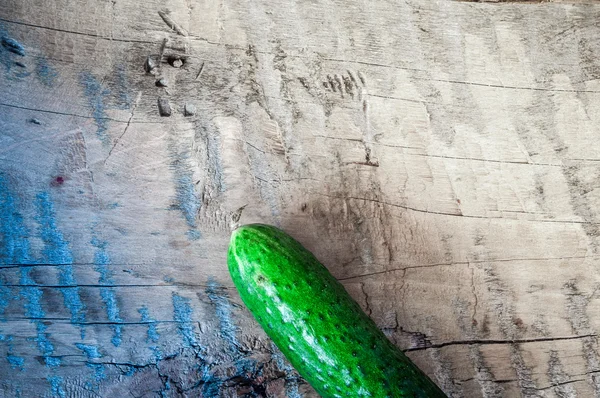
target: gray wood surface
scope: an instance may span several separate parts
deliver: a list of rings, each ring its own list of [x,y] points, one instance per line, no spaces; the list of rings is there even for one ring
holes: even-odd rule
[[[600,397],[599,303],[600,215],[600,4],[522,2],[507,4],[420,0],[239,1],[2,0],[0,12],[0,397],[236,397],[316,397],[314,391],[293,371],[244,308],[226,270],[226,255],[232,214],[246,204],[240,223],[263,222],[281,226],[316,254],[391,339],[452,397]]]

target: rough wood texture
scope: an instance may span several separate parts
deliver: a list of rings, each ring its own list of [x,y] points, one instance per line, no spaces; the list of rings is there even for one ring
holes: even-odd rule
[[[225,268],[231,213],[246,204],[240,222],[267,222],[283,227],[316,254],[397,345],[453,397],[600,397],[599,302],[600,179],[600,6],[569,4],[495,4],[424,0],[388,1],[326,0],[322,1],[224,0],[121,1],[63,0],[54,1],[0,1],[0,240],[0,396],[133,396],[138,397],[231,396],[310,397],[316,396],[281,357],[242,306]]]

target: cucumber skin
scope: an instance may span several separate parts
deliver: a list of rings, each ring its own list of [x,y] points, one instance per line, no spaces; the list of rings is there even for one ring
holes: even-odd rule
[[[238,228],[232,234],[228,255],[228,265],[231,276],[242,300],[268,335],[296,369],[323,398],[360,397],[446,397],[439,387],[417,368],[401,350],[391,343],[340,284],[316,258],[298,242],[276,227],[260,224],[250,224]]]

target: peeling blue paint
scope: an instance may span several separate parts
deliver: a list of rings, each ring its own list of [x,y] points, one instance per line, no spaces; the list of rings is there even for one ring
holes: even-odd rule
[[[146,342],[151,343],[149,342],[154,342],[154,343],[158,342],[160,336],[157,330],[156,320],[151,317],[150,316],[148,308],[144,306],[138,309],[139,314],[140,313],[142,322],[148,322],[147,337]]]
[[[76,347],[85,353],[85,354],[88,359],[94,359],[99,358],[102,356],[95,345],[88,345],[80,343],[75,343]]]
[[[155,360],[157,363],[162,360],[164,358],[162,353],[159,347],[157,346],[150,346],[149,348],[153,353]]]
[[[17,210],[18,205],[8,186],[7,178],[0,172],[0,263],[13,264],[36,264],[30,255],[29,234],[25,226],[23,218]],[[35,342],[38,350],[44,359],[46,365],[52,373],[61,363],[60,357],[54,356],[54,346],[50,340],[46,325],[41,320],[46,317],[42,306],[43,292],[37,285],[30,272],[32,268],[28,266],[24,266],[19,269],[19,281],[22,286],[19,290],[19,294],[14,298],[22,298],[26,317],[36,326],[36,336],[27,340]],[[43,262],[72,260],[61,234],[56,229],[54,224],[52,207],[48,197],[43,194],[37,198],[38,216],[36,221],[40,222],[42,238],[45,244],[44,257]],[[7,361],[13,369],[25,370],[25,360],[15,354],[9,338],[8,343]],[[62,387],[63,379],[55,375],[51,375],[46,378],[50,384],[52,397],[67,397]],[[7,290],[2,289],[3,298]],[[70,275],[65,275],[68,283]]]
[[[247,377],[247,375],[251,375],[257,373],[258,374],[257,363],[254,359],[248,358],[240,358],[235,362],[236,370],[236,375],[239,375]]]
[[[54,353],[54,347],[50,340],[48,339],[49,335],[46,331],[47,327],[40,321],[35,322],[36,326],[36,338],[33,339],[37,342],[38,349],[42,354],[45,360],[46,365],[51,368],[58,367],[61,363],[60,358],[51,355]]]
[[[86,365],[94,371],[93,377],[95,382],[87,383],[86,382],[86,386],[88,389],[97,390],[99,387],[100,382],[107,378],[105,371],[105,368],[103,364],[99,364],[89,363]]]
[[[12,369],[17,369],[21,371],[24,371],[24,358],[11,354],[7,354],[7,360],[9,363]]]
[[[40,288],[33,286],[28,286],[20,288],[20,294],[25,300],[24,306],[26,317],[30,319],[36,326],[36,337],[33,339],[37,344],[38,349],[44,358],[46,365],[51,368],[59,366],[61,361],[56,357],[52,357],[54,350],[54,346],[49,340],[49,334],[46,333],[46,327],[41,320],[46,316],[41,304],[43,294]],[[24,267],[20,269],[20,285],[35,285],[35,282],[29,273],[30,267]]]
[[[51,387],[51,393],[53,398],[66,398],[66,394],[62,386],[63,384],[63,378],[55,375],[47,378],[47,379],[50,383]]]
[[[45,192],[41,192],[36,195],[37,220],[41,228],[41,237],[45,245],[43,252],[43,260],[50,264],[64,264],[68,265],[73,263],[73,259],[68,244],[64,239],[62,234],[58,229],[56,225],[54,206],[51,200],[49,193]]]
[[[187,233],[188,239],[192,241],[195,241],[201,239],[201,235],[200,231],[196,230],[189,230]]]
[[[231,307],[229,300],[226,294],[216,281],[212,278],[209,278],[207,287],[205,291],[212,304],[215,306],[215,311],[216,315],[219,320],[220,335],[229,345],[231,350],[238,352],[240,345],[236,338],[237,328],[232,320]]]
[[[117,323],[121,323],[120,311],[118,306],[116,296],[114,290],[110,288],[101,288],[100,291],[101,297],[106,307],[107,315],[110,322]],[[115,324],[110,326],[114,333],[111,340],[112,344],[116,347],[120,346],[122,339],[122,325]]]
[[[113,336],[111,340],[112,344],[116,347],[120,346],[122,339],[122,325],[117,324],[122,322],[120,315],[120,310],[114,289],[110,287],[102,287],[100,290],[100,295],[106,309],[106,313],[109,321],[115,324],[111,325],[113,332]],[[112,271],[109,267],[111,260],[106,248],[108,244],[106,241],[102,241],[95,236],[95,232],[92,230],[93,237],[90,243],[96,248],[94,255],[94,270],[100,274],[98,281],[100,285],[109,285],[114,283],[113,277],[114,275]]]
[[[90,243],[96,248],[94,255],[94,270],[100,274],[99,280],[98,281],[100,285],[110,285],[114,283],[113,276],[113,272],[109,269],[108,265],[110,264],[110,258],[106,250],[107,242],[105,241],[101,241],[94,235]]]
[[[4,174],[0,172],[0,264],[25,264],[31,261],[30,256],[29,233],[25,227],[23,218],[17,209],[19,207],[8,186],[8,180]],[[0,320],[4,320],[4,314],[13,296],[12,290],[6,286],[4,279],[0,279]]]
[[[160,393],[161,398],[166,398],[168,397],[167,392],[168,391],[171,389],[169,380],[167,375],[167,379],[164,383],[164,389],[161,390]]]
[[[172,298],[174,314],[174,319],[178,324],[178,330],[182,337],[183,341],[185,347],[194,347],[198,346],[194,332],[192,317],[192,310],[189,299],[180,296],[173,291]]]
[[[83,72],[80,76],[80,83],[83,87],[85,95],[92,110],[92,115],[95,121],[97,128],[97,136],[103,144],[107,145],[110,144],[110,138],[107,133],[108,127],[108,119],[106,111],[106,103],[110,94],[109,90],[104,88],[101,82],[89,72]]]
[[[20,56],[25,56],[26,54],[25,47],[20,43],[16,40],[8,36],[7,35],[6,33],[2,32],[1,43],[4,48],[9,51]]]
[[[4,315],[7,308],[12,297],[12,293],[10,288],[9,288],[4,285],[5,281],[4,280],[0,280],[0,321],[5,321]]]
[[[69,310],[71,317],[71,322],[80,325],[81,329],[82,338],[84,338],[85,308],[80,296],[80,290],[75,279],[72,266],[73,258],[68,244],[65,240],[61,232],[57,228],[56,223],[54,207],[49,194],[46,192],[41,192],[36,195],[37,220],[40,225],[40,232],[41,238],[45,245],[43,251],[43,257],[42,262],[50,264],[60,264],[58,281],[60,285],[71,287],[58,289],[62,292],[65,307]]]
[[[20,279],[19,283],[23,286],[20,290],[20,296],[26,300],[24,305],[26,317],[34,319],[39,318],[43,318],[45,314],[42,308],[41,302],[43,294],[41,288],[34,286],[37,284],[30,275],[31,267],[22,267],[20,270]]]
[[[43,84],[48,87],[52,87],[54,86],[58,76],[58,73],[55,68],[51,65],[46,57],[40,56],[37,60],[35,68],[35,75],[38,80]]]
[[[194,229],[196,226],[196,216],[200,208],[200,202],[196,195],[192,177],[192,172],[188,165],[184,166],[179,163],[181,162],[175,162],[174,165],[176,177],[175,181],[177,208],[181,211],[188,225]]]
[[[201,202],[196,193],[195,188],[195,184],[193,178],[193,170],[190,164],[190,153],[186,146],[183,151],[178,149],[176,143],[172,141],[169,145],[169,151],[171,159],[170,168],[173,170],[176,195],[172,208],[179,210],[185,219],[189,227],[196,228],[196,217],[201,207]]]
[[[29,233],[24,225],[23,216],[17,211],[18,207],[15,199],[9,190],[7,177],[2,173],[0,173],[0,264],[25,264],[31,262],[30,254]]]
[[[12,369],[16,370],[17,369],[21,371],[25,370],[24,369],[24,358],[20,357],[21,356],[14,355],[13,349],[14,349],[12,342],[13,340],[13,336],[9,335],[6,336],[0,335],[0,341],[5,341],[8,345],[8,349],[6,358]]]
[[[4,67],[5,77],[9,80],[16,80],[18,81],[30,75],[30,73],[26,71],[27,70],[18,64],[24,65],[20,60],[22,56],[26,55],[25,47],[9,35],[4,29],[2,25],[0,25],[0,62]],[[13,69],[13,65],[18,67]]]
[[[202,365],[202,374],[201,378],[203,385],[201,392],[201,396],[206,397],[215,397],[220,396],[220,391],[223,384],[223,381],[219,378],[211,374],[210,367],[207,363]]]
[[[93,391],[98,390],[100,382],[106,378],[105,369],[103,364],[95,363],[89,361],[89,360],[101,358],[102,356],[99,351],[97,347],[93,345],[88,345],[79,343],[75,345],[79,349],[84,352],[88,360],[85,365],[93,370],[92,380],[86,383],[86,388]]]

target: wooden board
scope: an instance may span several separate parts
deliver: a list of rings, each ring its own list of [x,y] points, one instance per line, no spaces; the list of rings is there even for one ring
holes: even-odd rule
[[[503,4],[418,0],[401,1],[180,1],[10,0],[0,2],[0,359],[0,396],[102,397],[131,395],[137,397],[315,397],[314,391],[293,371],[244,308],[225,268],[232,215],[245,204],[240,222],[269,222],[286,230],[316,254],[385,332],[398,345],[452,397],[600,397],[599,302],[600,194],[600,6],[572,1],[553,4]]]

